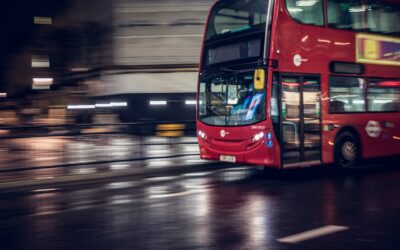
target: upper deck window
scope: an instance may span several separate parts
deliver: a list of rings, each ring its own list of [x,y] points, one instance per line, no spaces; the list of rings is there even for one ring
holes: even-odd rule
[[[400,6],[391,4],[383,3],[375,0],[373,1],[368,1],[368,5],[366,14],[367,16],[367,25],[368,31],[380,33],[385,34],[400,34]]]
[[[330,27],[342,29],[347,29],[360,30],[365,29],[367,25],[366,20],[363,13],[367,9],[365,5],[363,5],[361,0],[355,0],[351,1],[345,0],[328,0],[328,23]]]
[[[367,1],[355,0],[351,1],[343,0],[328,0],[328,23],[330,27],[359,31],[386,34],[395,34],[400,32],[400,11],[399,6],[374,0]]]
[[[286,0],[287,9],[291,17],[303,24],[308,24],[321,26],[324,25],[323,0]]]
[[[265,28],[267,5],[267,1],[263,0],[224,0],[226,1],[221,1],[215,5],[211,12],[206,34],[206,41],[221,35],[255,29],[260,28]]]

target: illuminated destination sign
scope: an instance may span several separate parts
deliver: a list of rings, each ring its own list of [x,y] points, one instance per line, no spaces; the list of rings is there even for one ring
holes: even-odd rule
[[[360,63],[379,64],[400,66],[400,38],[395,38],[383,36],[362,34],[356,34],[356,62]]]

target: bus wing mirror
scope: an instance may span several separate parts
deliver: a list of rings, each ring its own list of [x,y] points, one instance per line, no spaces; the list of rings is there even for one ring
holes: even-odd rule
[[[265,70],[263,69],[256,69],[254,75],[254,86],[255,90],[261,90],[265,88]]]

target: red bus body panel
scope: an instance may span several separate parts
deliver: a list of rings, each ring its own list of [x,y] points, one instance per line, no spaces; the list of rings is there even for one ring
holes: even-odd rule
[[[204,138],[199,138],[200,154],[202,159],[210,159],[219,160],[221,155],[236,156],[236,163],[245,163],[257,165],[278,167],[280,164],[280,157],[279,150],[276,150],[277,147],[269,148],[266,145],[266,140],[265,136],[262,140],[255,142],[250,141],[253,136],[262,131],[265,135],[269,132],[273,133],[271,127],[265,125],[266,123],[264,122],[249,126],[237,127],[211,127],[198,122],[197,125],[198,130],[205,131],[206,137]],[[274,145],[278,145],[275,135],[272,140]],[[225,131],[225,136],[220,135],[222,130]]]

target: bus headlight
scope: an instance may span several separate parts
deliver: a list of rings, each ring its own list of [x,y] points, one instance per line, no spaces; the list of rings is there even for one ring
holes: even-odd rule
[[[257,133],[254,137],[253,135],[252,141],[254,142],[262,140],[264,136],[264,132],[261,132]]]
[[[199,138],[200,136],[203,140],[204,139],[206,138],[206,134],[200,130],[198,132]]]

